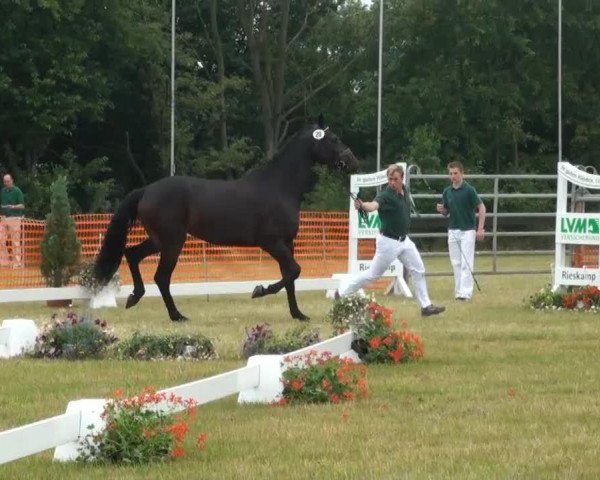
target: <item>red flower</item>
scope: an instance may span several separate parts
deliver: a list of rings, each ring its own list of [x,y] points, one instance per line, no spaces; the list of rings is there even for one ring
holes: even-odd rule
[[[168,430],[171,432],[176,441],[183,441],[184,437],[189,430],[188,424],[183,421],[179,421],[179,422],[174,424],[170,426]]]
[[[171,455],[175,458],[180,458],[184,456],[185,454],[185,452],[183,448],[179,446],[177,446],[172,450]]]
[[[296,391],[297,391],[301,390],[304,385],[304,383],[302,380],[296,379],[291,381],[291,387]]]
[[[200,433],[197,438],[197,447],[199,450],[203,450],[206,448],[207,434],[205,433]]]
[[[124,393],[123,389],[118,389],[113,392],[113,398],[118,400],[119,399],[123,398],[124,394]]]
[[[396,363],[400,362],[402,359],[403,354],[403,350],[401,345],[398,345],[397,349],[393,351],[388,353],[388,354],[393,360]]]
[[[380,337],[376,336],[374,337],[372,337],[369,343],[372,349],[377,349],[379,348],[381,344],[381,340]]]

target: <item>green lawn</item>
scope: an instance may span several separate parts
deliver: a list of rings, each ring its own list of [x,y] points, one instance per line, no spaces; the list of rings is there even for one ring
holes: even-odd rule
[[[549,281],[549,275],[485,276],[479,279],[483,291],[469,304],[456,304],[452,298],[452,280],[447,277],[434,277],[428,280],[432,299],[449,307],[440,317],[421,318],[414,300],[378,295],[379,302],[394,309],[394,322],[404,321],[426,341],[425,359],[418,364],[369,367],[370,399],[347,405],[297,407],[237,406],[235,396],[200,407],[196,429],[209,435],[206,451],[194,451],[190,440],[190,454],[180,461],[140,468],[104,467],[52,463],[52,451],[0,466],[0,479],[31,479],[280,478],[294,479],[363,478],[598,478],[600,434],[599,314],[530,311],[525,304],[527,298]],[[265,320],[280,332],[297,324],[288,315],[285,294],[256,300],[237,295],[176,299],[181,311],[192,319],[184,325],[168,322],[161,299],[144,299],[134,310],[108,309],[95,312],[110,323],[121,337],[138,330],[157,332],[200,332],[215,340],[220,359],[207,362],[141,362],[110,360],[79,362],[24,360],[0,361],[0,430],[62,413],[70,399],[102,397],[121,387],[131,394],[150,384],[162,389],[245,365],[238,355],[245,329]],[[326,317],[330,302],[317,292],[298,294],[301,309],[312,318],[310,325],[329,335]],[[51,310],[41,304],[3,304],[1,318],[30,317],[41,323],[49,317]]]

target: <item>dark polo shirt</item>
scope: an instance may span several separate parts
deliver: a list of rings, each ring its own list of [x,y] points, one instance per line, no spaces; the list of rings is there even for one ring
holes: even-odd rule
[[[482,202],[475,189],[464,180],[459,187],[455,189],[452,185],[443,190],[443,205],[448,210],[449,220],[448,229],[453,229],[465,231],[476,229],[475,209]]]
[[[380,230],[381,234],[391,238],[398,238],[408,235],[410,224],[410,201],[408,191],[404,187],[404,195],[397,194],[392,188],[388,186],[377,195],[375,200],[379,205],[378,211],[381,222],[381,226]]]
[[[13,185],[13,186],[10,190],[5,187],[4,186],[0,192],[0,199],[1,205],[13,205],[24,204],[24,196],[22,192],[18,187]],[[20,217],[24,215],[24,210],[2,208],[0,213],[4,216],[9,217]]]

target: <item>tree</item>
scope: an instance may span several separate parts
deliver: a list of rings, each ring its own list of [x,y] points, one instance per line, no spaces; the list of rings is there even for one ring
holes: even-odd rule
[[[84,117],[99,119],[108,104],[106,77],[99,73],[97,58],[92,55],[101,32],[101,26],[94,20],[95,12],[94,2],[57,0],[52,2],[26,2],[4,1],[0,3],[0,16],[3,20],[3,27],[0,31],[0,42],[3,46],[0,52],[0,98],[2,105],[0,112],[0,129],[3,133],[3,149],[15,154],[6,158],[22,160],[21,169],[33,173],[39,160],[54,137],[72,131],[78,120]],[[13,170],[17,165],[9,165]]]
[[[41,251],[42,259],[40,267],[42,275],[49,287],[59,287],[67,285],[77,271],[81,252],[81,244],[77,237],[74,222],[70,215],[70,209],[67,191],[67,181],[65,177],[61,176],[54,181],[52,185],[51,211],[46,220],[46,226],[43,239],[41,243]]]
[[[348,57],[344,50],[332,48],[327,44],[316,44],[310,41],[311,32],[335,17],[337,9],[346,2],[333,0],[306,0],[299,2],[288,0],[237,0],[238,12],[245,41],[245,47],[260,107],[266,155],[270,159],[287,136],[289,126],[297,120],[294,116],[312,98],[332,82],[356,60],[355,56]]]

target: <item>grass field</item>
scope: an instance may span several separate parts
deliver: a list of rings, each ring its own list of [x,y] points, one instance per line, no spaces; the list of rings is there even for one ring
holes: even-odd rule
[[[599,314],[532,311],[526,307],[526,299],[550,280],[548,275],[501,275],[480,277],[482,292],[469,304],[456,304],[452,298],[452,279],[444,277],[429,278],[431,299],[449,307],[440,317],[421,318],[414,300],[378,295],[379,302],[394,309],[394,322],[404,321],[426,341],[425,359],[421,363],[397,366],[372,366],[369,370],[370,398],[353,404],[303,407],[237,406],[235,396],[200,407],[197,429],[208,434],[207,448],[202,452],[192,450],[182,461],[146,467],[105,467],[52,463],[52,451],[0,466],[0,479],[170,479],[285,478],[289,479],[440,478],[600,478],[600,383]],[[150,384],[162,389],[245,365],[238,355],[246,328],[265,321],[281,332],[297,324],[289,318],[284,294],[256,300],[237,295],[177,299],[181,311],[192,319],[183,325],[169,323],[161,299],[146,299],[129,311],[122,308],[96,311],[123,337],[137,330],[159,332],[200,332],[215,340],[220,359],[206,362],[63,361],[9,360],[0,362],[0,431],[64,412],[69,399],[104,397],[119,387],[133,393]],[[326,318],[330,303],[321,292],[298,294],[301,308],[326,337],[330,331]],[[41,323],[53,312],[42,304],[3,304],[1,318],[30,317]]]

